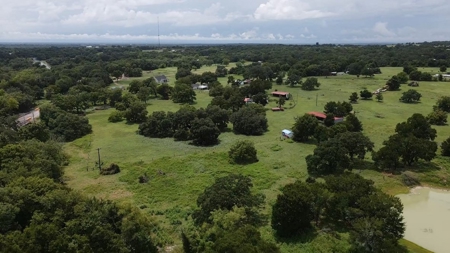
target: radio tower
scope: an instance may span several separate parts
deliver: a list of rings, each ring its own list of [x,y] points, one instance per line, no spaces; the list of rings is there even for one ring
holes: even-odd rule
[[[159,49],[161,46],[160,41],[160,37],[159,22],[159,16],[157,17],[158,29],[158,41]]]

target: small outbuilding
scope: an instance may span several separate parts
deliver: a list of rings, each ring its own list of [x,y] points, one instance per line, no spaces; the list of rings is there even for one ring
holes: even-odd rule
[[[284,97],[287,101],[290,97],[290,93],[289,92],[275,91],[271,93],[273,96],[278,97]]]
[[[285,129],[283,130],[282,131],[282,136],[286,138],[292,138],[293,136],[293,132],[291,130]]]

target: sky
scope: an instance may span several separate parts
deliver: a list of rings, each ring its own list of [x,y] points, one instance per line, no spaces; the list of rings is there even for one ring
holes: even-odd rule
[[[73,43],[158,43],[158,20],[161,44],[174,43],[267,43],[292,44],[339,43],[387,43],[437,41],[450,40],[450,5],[447,0],[301,0],[110,0],[0,0],[0,42]]]

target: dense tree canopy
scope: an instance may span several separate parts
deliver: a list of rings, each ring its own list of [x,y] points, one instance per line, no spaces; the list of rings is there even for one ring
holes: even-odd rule
[[[261,135],[267,131],[268,125],[266,116],[264,112],[260,112],[257,107],[248,106],[244,106],[238,111],[233,113],[230,118],[230,121],[233,125],[233,130],[235,133],[247,135]]]

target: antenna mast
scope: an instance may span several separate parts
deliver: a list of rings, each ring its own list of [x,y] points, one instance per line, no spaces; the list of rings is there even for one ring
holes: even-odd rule
[[[158,41],[159,49],[161,47],[160,40],[160,36],[159,21],[159,16],[157,17],[158,25]]]

